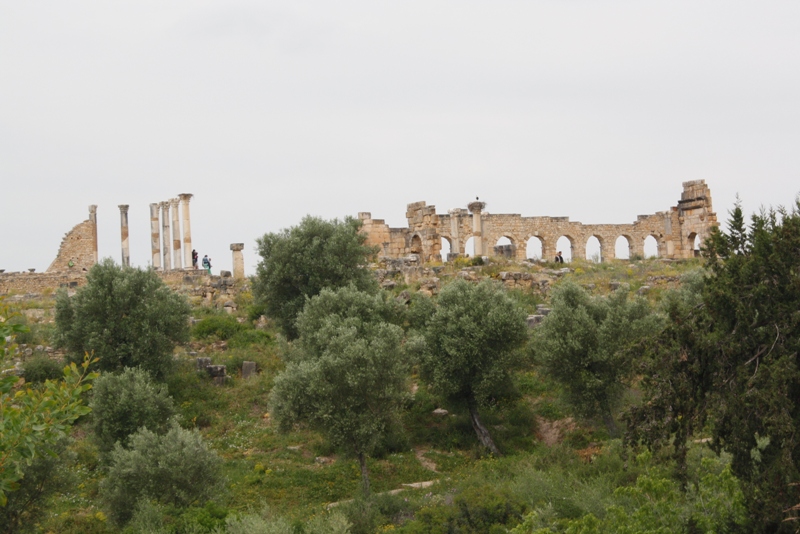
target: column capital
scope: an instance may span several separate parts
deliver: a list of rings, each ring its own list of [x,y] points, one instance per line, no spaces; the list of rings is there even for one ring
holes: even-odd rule
[[[170,204],[169,201],[161,201],[163,202],[159,202],[158,205],[162,210],[164,209],[168,209]]]
[[[97,205],[90,205],[89,207],[89,211],[90,215],[92,215],[96,214],[97,210]]]
[[[235,251],[242,251],[244,247],[244,243],[233,243],[231,244],[230,245],[230,250]]]
[[[119,208],[121,213],[127,213],[129,209],[129,205],[118,205],[118,209]]]
[[[188,203],[193,196],[193,194],[185,193],[178,195],[181,201]]]
[[[179,198],[171,198],[173,199],[169,199],[168,202],[173,209],[175,209],[178,207],[179,203]]]

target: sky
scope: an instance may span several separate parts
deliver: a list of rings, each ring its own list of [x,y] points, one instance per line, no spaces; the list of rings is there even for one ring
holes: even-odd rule
[[[677,204],[684,180],[707,180],[717,215],[724,222],[738,195],[747,214],[766,206],[792,206],[800,188],[800,1],[639,1],[523,0],[282,1],[202,0],[28,1],[0,0],[0,193],[3,199],[0,269],[44,271],[55,257],[63,235],[88,216],[88,205],[98,204],[99,255],[121,261],[119,204],[129,204],[131,263],[143,267],[151,261],[149,205],[190,192],[193,247],[212,258],[215,269],[231,269],[230,243],[243,242],[247,275],[255,272],[257,237],[298,224],[305,214],[336,219],[368,212],[395,227],[405,227],[405,205],[423,200],[443,214],[480,196],[490,213],[563,216],[585,223],[627,223]]]

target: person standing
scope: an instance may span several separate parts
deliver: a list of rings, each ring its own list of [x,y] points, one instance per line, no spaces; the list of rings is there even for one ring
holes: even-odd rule
[[[192,266],[195,271],[198,267],[198,260],[199,256],[198,252],[194,249],[192,251]]]
[[[558,263],[564,263],[564,260],[561,251],[558,251],[555,258],[555,262]]]
[[[202,261],[202,265],[204,269],[206,269],[208,274],[211,275],[211,262],[210,258],[206,255],[204,255],[204,257]]]

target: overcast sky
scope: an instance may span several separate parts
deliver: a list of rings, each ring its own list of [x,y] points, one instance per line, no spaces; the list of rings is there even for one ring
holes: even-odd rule
[[[748,213],[764,205],[791,205],[800,190],[800,1],[499,1],[169,1],[0,1],[0,174],[3,232],[0,269],[44,271],[55,256],[64,233],[87,217],[89,204],[98,204],[100,255],[120,261],[119,204],[130,204],[131,263],[145,267],[150,261],[149,204],[190,192],[194,248],[212,257],[216,268],[231,269],[230,243],[243,242],[248,275],[254,271],[256,237],[296,224],[306,213],[334,219],[367,211],[395,226],[405,226],[405,204],[423,199],[443,213],[480,195],[490,213],[564,216],[586,223],[626,223],[676,204],[684,180],[706,179],[720,220],[726,218],[738,192]]]

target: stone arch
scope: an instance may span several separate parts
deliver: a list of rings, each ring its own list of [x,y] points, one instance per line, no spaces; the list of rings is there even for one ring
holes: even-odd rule
[[[556,246],[556,252],[561,251],[564,261],[572,261],[573,257],[574,245],[575,240],[572,236],[564,234],[559,237],[555,240]],[[551,261],[552,261],[552,258],[547,258]]]
[[[502,234],[496,241],[492,249],[493,255],[511,259],[516,258],[516,243],[514,238],[508,234]]]
[[[658,240],[655,236],[651,234],[645,237],[643,243],[644,254],[643,254],[645,258],[660,257],[660,252]]]
[[[700,257],[700,247],[702,243],[700,236],[695,232],[691,232],[688,237],[688,241],[691,252],[690,257]]]
[[[526,258],[535,259],[539,260],[544,259],[545,243],[543,238],[539,236],[530,236],[525,240],[526,244]]]
[[[415,233],[410,239],[409,250],[410,254],[418,254],[422,259],[423,255],[423,243],[422,239],[420,235]]]
[[[615,241],[615,257],[619,259],[631,259],[632,254],[633,242],[631,237],[623,234],[617,237]]]
[[[450,260],[453,253],[452,240],[448,237],[444,236],[440,236],[441,240],[441,246],[440,250],[441,260],[445,262]]]
[[[585,245],[585,259],[599,263],[603,261],[603,238],[597,234],[592,234],[587,239]]]
[[[471,236],[464,242],[463,249],[460,253],[465,256],[474,257],[475,244],[475,240],[476,240],[475,236]]]

